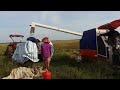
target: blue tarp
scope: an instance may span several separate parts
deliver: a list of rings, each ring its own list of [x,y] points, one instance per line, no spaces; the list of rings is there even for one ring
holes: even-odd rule
[[[97,46],[96,48],[96,28],[89,30],[83,32],[83,36],[81,40],[80,41],[80,49],[87,49],[92,50],[96,50]]]
[[[28,36],[27,41],[31,41],[35,43],[37,42],[37,39],[33,37],[29,37]]]

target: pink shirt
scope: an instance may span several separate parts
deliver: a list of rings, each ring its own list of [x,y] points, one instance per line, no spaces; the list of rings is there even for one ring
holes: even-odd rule
[[[46,58],[50,57],[51,55],[51,45],[49,43],[45,43],[41,45],[41,55]]]

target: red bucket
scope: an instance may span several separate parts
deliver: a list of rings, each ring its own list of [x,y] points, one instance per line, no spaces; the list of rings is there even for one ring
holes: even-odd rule
[[[43,79],[51,79],[51,72],[47,70],[44,72],[43,73]]]

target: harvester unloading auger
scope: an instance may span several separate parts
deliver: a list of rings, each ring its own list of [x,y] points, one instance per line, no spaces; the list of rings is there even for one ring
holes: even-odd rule
[[[31,30],[30,33],[33,34],[34,34],[35,30],[35,27],[39,27],[53,30],[57,31],[71,34],[79,36],[82,36],[84,34],[80,33],[79,33],[67,30],[59,28],[46,25],[33,22],[32,23],[30,26],[31,26]]]

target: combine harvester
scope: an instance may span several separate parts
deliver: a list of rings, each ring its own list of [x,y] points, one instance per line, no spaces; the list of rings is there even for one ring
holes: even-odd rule
[[[110,27],[114,28],[115,29],[119,27],[120,25],[120,19],[117,20],[115,20],[109,23],[99,26],[99,27],[84,31],[83,33],[74,32],[72,31],[59,28],[46,25],[41,24],[34,22],[32,22],[31,26],[30,24],[31,28],[30,33],[32,36],[35,32],[35,27],[39,27],[48,29],[57,31],[66,33],[74,35],[80,36],[83,38],[81,39],[80,40],[80,53],[79,53],[82,58],[86,57],[89,58],[95,58],[100,57],[109,58],[109,56],[119,57],[118,58],[119,59],[120,59],[119,56],[120,56],[120,40],[117,40],[116,45],[116,52],[117,50],[118,54],[113,53],[113,55],[109,53],[112,53],[109,51],[111,51],[109,47],[108,48],[108,43],[105,41],[108,40],[108,36],[100,36],[100,34],[106,33]]]
[[[108,46],[106,42],[105,43],[105,38],[103,37],[99,37],[99,34],[104,33],[108,30],[104,29],[100,29],[100,30],[97,28],[92,29],[85,31],[82,33],[74,32],[72,31],[59,28],[50,26],[37,23],[33,22],[32,22],[31,26],[30,24],[31,28],[30,32],[31,36],[35,33],[35,27],[39,27],[48,29],[57,31],[66,33],[78,36],[80,36],[83,38],[81,39],[80,40],[80,55],[83,57],[91,58],[95,58],[99,56],[106,57],[107,59],[108,55],[108,51],[107,48]]]

